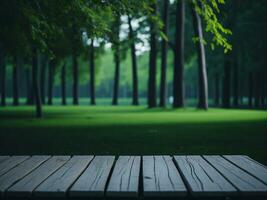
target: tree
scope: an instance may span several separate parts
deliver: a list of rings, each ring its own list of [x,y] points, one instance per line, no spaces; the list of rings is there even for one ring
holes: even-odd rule
[[[36,116],[37,118],[41,118],[42,116],[42,105],[41,101],[39,85],[38,76],[38,62],[37,57],[38,59],[37,51],[36,47],[33,47],[32,52],[32,74],[33,88],[35,100],[36,108]]]
[[[151,108],[156,107],[157,103],[156,104],[157,99],[156,90],[156,69],[157,49],[157,29],[155,21],[152,20],[154,19],[150,19],[150,44],[149,63],[149,68],[148,87],[148,107]],[[157,6],[156,1],[151,4],[152,15],[156,16],[157,14]]]
[[[120,16],[116,16],[116,18],[114,24],[114,36],[112,46],[114,47],[112,47],[114,51],[114,55],[115,69],[114,77],[113,94],[112,105],[117,105],[118,103],[119,82],[120,70],[120,40],[119,36],[120,26],[121,21],[120,20]]]
[[[177,1],[176,18],[176,32],[175,36],[174,57],[174,64],[173,83],[173,107],[175,108],[179,108],[184,107],[184,55],[184,37],[185,9],[185,2],[186,1],[182,0],[181,1]]]
[[[195,33],[197,37],[193,38],[194,42],[198,42],[198,56],[199,76],[198,103],[198,107],[204,109],[208,109],[208,86],[207,79],[206,64],[204,44],[206,43],[203,36],[202,30],[202,26],[201,17],[206,25],[205,30],[206,32],[211,34],[211,38],[209,42],[212,49],[214,49],[215,45],[223,47],[225,53],[233,48],[228,42],[225,35],[232,33],[229,29],[224,28],[218,19],[216,14],[220,12],[218,4],[223,4],[225,0],[216,1],[218,0],[209,0],[211,1],[203,0],[191,0],[190,3],[191,3],[193,18],[193,22]]]
[[[40,77],[40,89],[42,104],[45,104],[45,97],[46,97],[45,92],[46,90],[44,89],[46,89],[45,85],[46,81],[46,77],[47,63],[47,57],[45,55],[41,54],[41,62]]]
[[[90,65],[89,67],[90,73],[90,102],[91,105],[95,105],[96,104],[95,99],[95,59],[94,44],[94,40],[92,39],[91,41],[89,57]]]
[[[166,98],[167,94],[166,87],[166,78],[167,60],[167,38],[163,38],[165,37],[162,38],[161,57],[161,70],[160,89],[160,101],[159,106],[161,107],[165,107],[166,105]],[[165,36],[166,37],[168,36],[168,16],[169,4],[169,0],[165,0],[164,2],[163,15],[163,32]]]
[[[13,105],[15,106],[19,105],[19,101],[18,86],[18,73],[19,63],[19,59],[17,55],[14,57],[13,64]]]
[[[0,77],[1,84],[0,82],[1,86],[1,105],[4,106],[6,105],[6,70],[5,57],[2,46],[0,46],[0,76],[1,78]]]
[[[138,84],[137,67],[136,49],[135,46],[135,35],[131,23],[132,19],[128,14],[129,35],[129,38],[131,51],[132,67],[132,101],[132,105],[139,105],[138,96]]]
[[[48,70],[48,93],[47,97],[48,95],[48,100],[47,104],[50,105],[54,104],[53,103],[53,94],[54,80],[55,70],[56,66],[55,59],[51,59],[53,60],[50,60]]]
[[[64,62],[61,69],[61,89],[62,103],[60,104],[65,105],[67,104],[66,99],[66,63]]]

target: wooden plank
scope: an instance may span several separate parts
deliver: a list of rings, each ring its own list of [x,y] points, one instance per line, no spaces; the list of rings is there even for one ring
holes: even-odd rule
[[[70,159],[70,156],[53,156],[48,160],[29,174],[22,179],[10,188],[7,191],[7,196],[20,197],[30,197],[34,189],[53,173],[58,169]]]
[[[93,159],[93,156],[73,156],[69,161],[47,179],[39,186],[34,190],[33,194],[34,196],[43,197],[65,197],[66,193],[70,186],[71,186],[84,170],[92,159]]]
[[[75,183],[72,187],[69,192],[70,197],[89,197],[104,196],[105,187],[113,165],[115,158],[114,156],[96,156],[93,160],[88,167]]]
[[[24,161],[28,158],[30,157],[28,156],[13,156],[9,158],[0,163],[0,176],[4,174],[19,164]]]
[[[160,196],[184,196],[188,193],[187,192],[186,188],[179,173],[174,164],[171,157],[169,156],[143,156],[143,178],[144,196],[155,196],[153,197]]]
[[[228,160],[244,170],[262,181],[266,184],[267,184],[267,167],[248,157],[249,156],[233,155],[226,155],[222,157],[224,157]]]
[[[228,161],[222,157],[220,156],[204,156],[205,159],[212,165],[229,181],[242,193],[245,195],[251,195],[249,194],[256,195],[261,195],[267,192],[267,185],[266,185],[260,181],[233,164]]]
[[[107,196],[122,197],[138,197],[139,182],[140,168],[141,161],[140,156],[120,156],[117,161],[114,168],[107,190]]]
[[[32,156],[32,157],[26,160],[17,166],[6,173],[0,177],[0,191],[1,195],[3,195],[6,189],[13,185],[14,183],[18,181],[33,170],[49,158],[49,156]]]
[[[7,156],[0,156],[0,163],[8,159],[9,158],[11,157]]]
[[[238,191],[224,178],[224,177],[200,156],[174,156],[175,162],[176,162],[185,181],[193,196],[197,197],[198,196],[224,196],[234,194]]]

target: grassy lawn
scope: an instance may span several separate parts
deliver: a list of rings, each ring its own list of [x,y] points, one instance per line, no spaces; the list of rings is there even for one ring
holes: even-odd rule
[[[15,107],[9,106],[5,108],[0,108],[0,154],[116,154],[190,154],[246,154],[261,162],[267,164],[267,111],[235,110],[211,109],[207,112],[194,109],[179,110],[167,109],[157,109],[149,110],[144,107],[122,106],[117,107],[107,106],[81,106],[77,107],[71,106],[64,107],[60,106],[44,106],[44,118],[40,120],[34,118],[34,108],[25,106]]]

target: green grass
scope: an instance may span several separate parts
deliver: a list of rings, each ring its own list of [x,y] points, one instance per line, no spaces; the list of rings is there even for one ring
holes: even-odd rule
[[[149,110],[144,107],[122,106],[117,107],[107,106],[81,106],[77,107],[71,106],[44,106],[44,119],[34,119],[34,108],[25,106],[15,107],[9,106],[5,108],[0,108],[0,154],[113,154],[117,155],[122,154],[136,154],[140,155],[149,154],[246,154],[266,164],[267,164],[267,111],[237,110],[211,109],[207,112],[194,109],[179,110],[167,109],[157,109]]]

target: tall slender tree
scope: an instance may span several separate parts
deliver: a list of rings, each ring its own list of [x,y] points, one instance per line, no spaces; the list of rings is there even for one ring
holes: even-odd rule
[[[1,93],[1,105],[4,106],[6,105],[6,72],[5,55],[3,50],[0,45],[0,73],[1,79],[0,77]]]
[[[48,93],[47,97],[48,95],[48,100],[47,104],[50,105],[54,104],[53,103],[53,92],[54,82],[55,66],[56,68],[55,64],[55,60],[53,58],[51,61],[50,59],[48,70]]]
[[[166,38],[162,38],[161,57],[161,70],[160,89],[160,101],[159,106],[161,107],[165,107],[166,105],[167,90],[166,79],[167,61],[167,51],[168,51]],[[163,30],[162,30],[164,35],[167,37],[168,35],[168,16],[169,4],[169,0],[165,0],[164,2],[163,9]]]
[[[114,77],[113,94],[112,105],[118,105],[119,86],[120,68],[120,40],[119,36],[121,20],[120,22],[120,16],[118,15],[115,20],[114,25],[113,46],[114,54],[115,70]]]
[[[148,106],[149,108],[153,108],[157,106],[156,83],[156,71],[157,47],[157,28],[155,23],[152,18],[150,21],[150,44],[149,63],[149,68],[148,87]],[[156,1],[153,1],[151,5],[152,13],[152,15],[156,16],[157,14],[157,5]]]
[[[61,95],[62,99],[61,103],[62,105],[66,105],[67,104],[66,99],[66,63],[64,62],[61,69]]]
[[[32,74],[33,90],[35,99],[36,111],[36,116],[37,118],[41,118],[42,116],[42,104],[40,94],[39,84],[38,75],[38,57],[37,52],[38,54],[36,47],[33,47],[32,52]]]
[[[15,106],[19,105],[19,101],[18,86],[18,71],[19,63],[19,59],[17,55],[14,56],[13,65],[13,78],[12,76],[13,80],[13,105]]]
[[[132,101],[132,105],[139,105],[138,96],[138,83],[137,66],[137,59],[136,54],[135,41],[136,37],[133,30],[132,25],[131,23],[132,19],[130,15],[128,15],[129,34],[130,46],[131,50],[132,68]]]
[[[77,58],[78,54],[76,44],[77,41],[75,33],[76,33],[76,29],[74,25],[73,27],[73,33],[72,50],[72,66],[73,84],[72,88],[73,96],[73,105],[78,105],[78,86],[79,80],[78,63]]]
[[[89,68],[90,74],[90,103],[91,105],[95,105],[96,104],[95,99],[95,54],[94,39],[91,40],[90,51],[89,60],[90,64]]]
[[[174,57],[174,63],[173,84],[173,107],[175,108],[179,108],[184,107],[185,102],[184,85],[184,34],[185,14],[185,0],[179,0],[181,1],[177,1],[176,18],[176,32],[175,36]]]
[[[198,38],[197,46],[198,62],[198,108],[203,109],[208,109],[208,84],[207,79],[206,60],[204,44],[204,39],[202,29],[202,24],[201,19],[199,15],[196,10],[197,9],[192,8],[193,22],[193,23],[195,34]]]
[[[40,89],[42,104],[45,104],[45,99],[46,95],[45,93],[46,89],[45,85],[46,81],[46,77],[47,63],[47,58],[43,53],[41,56],[41,62],[40,77]]]

